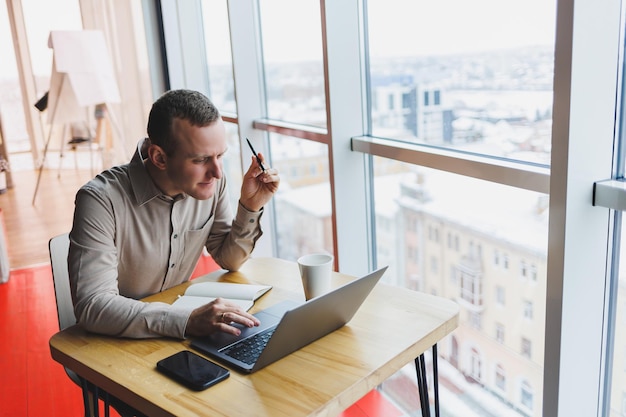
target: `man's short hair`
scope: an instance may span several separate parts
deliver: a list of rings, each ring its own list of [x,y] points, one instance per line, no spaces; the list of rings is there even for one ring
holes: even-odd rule
[[[174,152],[177,146],[176,139],[172,133],[172,127],[174,119],[181,119],[186,120],[194,126],[203,127],[210,125],[221,117],[219,111],[209,98],[197,91],[182,89],[168,91],[155,101],[150,112],[147,127],[147,132],[152,144],[160,146],[166,154],[171,156]]]

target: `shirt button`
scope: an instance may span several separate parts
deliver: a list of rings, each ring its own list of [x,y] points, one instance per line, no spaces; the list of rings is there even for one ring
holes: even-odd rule
[[[254,219],[250,219],[249,222],[249,223],[253,223],[256,221]]]
[[[175,264],[173,262],[173,265],[172,263],[170,267],[173,268],[174,268]]]
[[[175,234],[173,236],[174,239],[178,238],[178,236],[179,235]]]

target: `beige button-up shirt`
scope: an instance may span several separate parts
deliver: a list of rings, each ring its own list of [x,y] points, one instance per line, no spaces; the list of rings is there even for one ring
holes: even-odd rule
[[[70,248],[68,260],[71,289],[77,322],[88,330],[99,333],[136,338],[167,336],[183,338],[191,309],[174,307],[165,303],[147,303],[138,300],[189,280],[204,246],[222,268],[236,271],[248,257],[262,233],[259,222],[262,212],[249,212],[240,203],[234,221],[228,198],[225,177],[218,181],[215,196],[201,201],[185,195],[174,198],[164,195],[151,180],[144,165],[141,150],[144,141],[140,141],[138,148],[130,163],[104,171],[81,188],[76,195],[73,227],[70,236]]]

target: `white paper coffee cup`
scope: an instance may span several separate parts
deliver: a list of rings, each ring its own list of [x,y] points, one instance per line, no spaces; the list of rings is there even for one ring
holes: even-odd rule
[[[305,297],[307,301],[328,292],[330,288],[332,268],[334,259],[332,255],[323,253],[318,253],[301,256],[297,261],[300,271]]]

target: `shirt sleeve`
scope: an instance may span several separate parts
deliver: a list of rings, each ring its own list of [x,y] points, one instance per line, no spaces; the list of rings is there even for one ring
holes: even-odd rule
[[[84,186],[77,194],[73,226],[70,236],[70,249],[68,259],[71,291],[78,323],[87,330],[98,333],[124,337],[143,338],[166,336],[184,338],[185,327],[192,309],[174,307],[166,303],[148,303],[120,295],[117,280],[117,272],[118,256],[115,244],[115,223],[112,204],[108,199]]]
[[[205,246],[207,250],[220,267],[232,271],[238,270],[252,252],[258,239],[263,235],[260,225],[260,220],[263,213],[263,209],[257,212],[248,211],[242,204],[238,203],[236,214],[233,221],[232,214],[228,200],[228,193],[223,191],[220,195],[215,216],[215,220]]]

